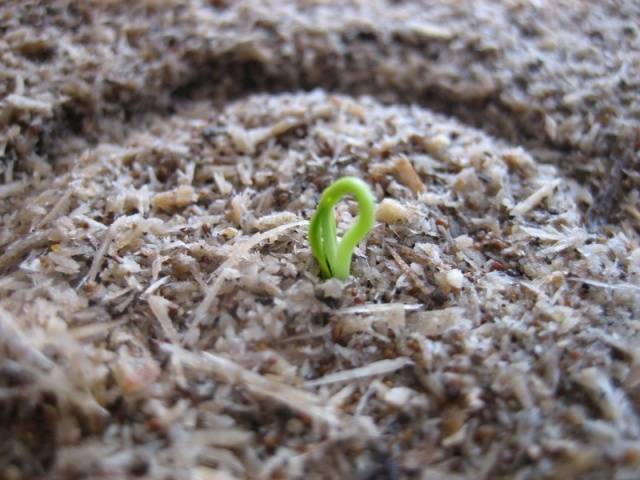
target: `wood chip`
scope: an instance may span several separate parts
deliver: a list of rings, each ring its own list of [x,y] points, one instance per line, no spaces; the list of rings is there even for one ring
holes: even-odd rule
[[[408,158],[404,155],[400,155],[394,162],[393,167],[394,174],[398,180],[400,182],[406,186],[415,194],[425,191],[425,187]]]

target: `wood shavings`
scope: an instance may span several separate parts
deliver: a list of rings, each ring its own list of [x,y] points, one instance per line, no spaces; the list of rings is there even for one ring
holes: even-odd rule
[[[523,215],[527,213],[537,206],[542,200],[552,194],[556,187],[560,185],[561,181],[557,179],[541,187],[524,200],[519,203],[511,209],[512,213],[520,215]]]
[[[73,192],[70,188],[64,193],[49,212],[37,223],[36,228],[40,228],[45,225],[46,225],[63,213],[64,210],[68,204]]]
[[[156,363],[150,358],[137,358],[122,356],[114,365],[113,370],[115,378],[125,395],[129,395],[133,393],[138,393],[142,390],[149,387],[158,377],[160,373],[160,369]]]
[[[405,325],[405,310],[411,307],[400,304],[387,304],[385,305],[375,304],[373,305],[365,305],[341,310],[335,313],[339,320],[341,327],[345,333],[349,334],[362,331],[370,331],[374,324],[380,324],[387,328],[397,331],[401,330]]]
[[[53,104],[44,101],[15,94],[10,94],[3,101],[14,108],[40,114],[44,116],[52,116]]]
[[[47,230],[43,230],[32,233],[28,236],[17,240],[4,250],[4,252],[0,257],[0,271],[10,268],[14,263],[18,261],[29,252],[43,247],[51,243],[49,237],[54,232]]]
[[[447,437],[442,440],[442,445],[447,448],[455,446],[461,444],[465,439],[467,434],[466,427],[467,426],[463,426],[463,427],[453,434]]]
[[[453,269],[446,273],[446,281],[450,287],[456,290],[460,290],[463,285],[464,277],[461,271],[457,269]]]
[[[554,245],[540,251],[541,255],[547,256],[551,254],[555,254],[569,248],[578,248],[588,240],[589,236],[585,231],[581,229],[565,230],[564,232],[560,232],[554,229],[538,229],[527,227],[522,227],[522,230],[534,237],[546,241],[552,241],[556,242]]]
[[[5,346],[9,351],[14,350],[14,354],[19,358],[24,360],[46,371],[50,370],[55,365],[47,358],[25,338],[24,334],[19,330],[9,312],[0,307],[0,338]]]
[[[25,182],[19,181],[14,181],[16,182],[7,183],[0,185],[0,199],[9,198],[24,191],[27,185]]]
[[[239,195],[235,195],[232,199],[230,203],[230,207],[229,217],[232,222],[237,225],[242,225],[243,218],[247,211],[244,201],[243,197]]]
[[[404,222],[408,221],[412,216],[410,210],[399,202],[393,199],[386,198],[377,206],[376,213],[376,219],[381,222],[390,224]]]
[[[232,184],[228,182],[220,172],[214,172],[213,176],[217,187],[220,193],[224,195],[228,195],[232,192],[233,188]]]
[[[223,381],[244,386],[252,393],[280,402],[301,413],[308,415],[324,424],[336,426],[340,424],[338,415],[330,408],[326,407],[318,396],[291,386],[270,380],[267,378],[244,369],[232,361],[223,357],[206,352],[200,355],[191,353],[173,346],[165,345],[166,350],[175,354],[184,363],[195,368],[203,369],[214,374]]]
[[[524,172],[529,172],[535,168],[535,162],[531,156],[527,152],[520,148],[515,149],[511,149],[506,151],[503,155],[504,160],[510,168],[518,169]]]
[[[170,303],[166,299],[156,295],[148,295],[147,300],[154,315],[160,324],[165,334],[173,344],[180,344],[179,336],[169,315],[168,310]]]
[[[425,186],[416,172],[408,158],[406,156],[402,155],[395,160],[393,164],[393,172],[400,182],[409,187],[414,194],[415,194],[425,191]]]
[[[440,336],[450,329],[457,328],[464,330],[468,330],[471,326],[471,322],[465,317],[463,308],[458,307],[451,307],[443,309],[416,313],[408,319],[408,324],[411,329],[427,336]]]
[[[103,240],[101,245],[95,255],[88,273],[83,283],[89,283],[94,282],[100,268],[102,260],[103,260],[105,255],[119,228],[139,218],[140,217],[120,217],[110,226]]]
[[[369,364],[363,367],[345,371],[337,372],[315,380],[305,382],[305,386],[312,387],[353,380],[373,376],[382,375],[396,371],[414,363],[408,358],[399,357],[392,360],[383,360]]]
[[[224,470],[213,469],[206,467],[199,467],[195,469],[195,480],[237,480],[238,477],[236,477],[229,473]]]
[[[578,325],[581,320],[579,313],[569,307],[557,306],[553,308],[552,317],[557,321],[559,325],[558,329],[558,333],[564,334],[570,331]]]
[[[298,219],[296,215],[290,212],[278,212],[258,218],[254,223],[255,228],[259,231],[269,230],[282,225],[293,223]]]
[[[408,32],[422,38],[440,40],[450,40],[454,35],[450,30],[438,25],[419,22],[410,22],[407,26]]]
[[[614,387],[606,375],[594,367],[581,370],[575,377],[575,380],[583,387],[600,409],[605,418],[614,422],[619,426],[637,433],[639,427],[635,424],[626,422],[630,417],[630,406],[623,392]]]
[[[254,153],[257,146],[271,138],[276,137],[285,133],[290,130],[303,124],[304,120],[297,118],[289,118],[281,121],[271,126],[249,130],[245,130],[239,127],[231,128],[229,131],[235,146],[241,153]]]
[[[204,298],[195,311],[194,319],[190,326],[191,330],[195,329],[204,319],[223,282],[225,281],[224,271],[237,263],[255,246],[266,240],[273,240],[286,231],[300,226],[307,225],[308,221],[300,221],[278,226],[265,232],[254,235],[247,240],[235,246],[229,256],[219,268],[223,274],[218,276],[210,285]]]
[[[111,329],[122,325],[126,322],[123,320],[119,320],[117,321],[109,322],[105,324],[92,324],[74,328],[69,330],[69,334],[76,340],[84,340],[92,337],[98,335],[103,335]]]
[[[629,283],[612,283],[612,284],[592,279],[571,277],[566,280],[574,282],[584,283],[589,285],[606,289],[628,289],[638,291],[640,291],[640,285]]]
[[[384,400],[388,403],[392,405],[397,407],[401,407],[405,406],[408,402],[410,398],[414,393],[411,389],[404,387],[395,387],[388,390],[384,395]]]
[[[3,28],[0,52],[0,394],[5,411],[0,430],[0,478],[200,477],[205,478],[338,478],[427,476],[486,478],[633,478],[638,465],[638,361],[640,252],[637,185],[638,103],[636,3],[629,0],[561,4],[478,0],[476,5],[445,1],[426,9],[418,2],[317,2],[301,7],[290,0],[231,2],[76,2],[71,10],[59,0],[43,5],[11,0],[0,5]],[[352,276],[345,282],[320,281],[301,227],[286,227],[309,218],[324,187],[345,174],[360,177],[391,207],[354,258]],[[339,207],[341,231],[358,212],[348,200]],[[413,364],[376,375],[403,359]],[[304,381],[328,381],[310,389]]]
[[[188,185],[180,185],[176,190],[159,193],[153,196],[151,202],[154,207],[164,210],[170,210],[176,208],[183,208],[194,202],[197,198],[192,186]]]
[[[387,246],[387,248],[391,254],[393,258],[400,268],[403,273],[411,280],[415,287],[419,289],[423,296],[423,300],[427,300],[430,296],[430,291],[425,285],[418,277],[409,267],[406,263],[398,254],[393,248]]]
[[[218,447],[226,447],[224,448],[239,447],[245,445],[252,440],[253,434],[250,432],[238,429],[228,429],[224,430],[211,430],[198,432],[196,439],[201,443]]]
[[[66,255],[54,252],[52,252],[46,256],[55,264],[57,271],[70,275],[74,275],[80,271],[80,264],[71,258]]]

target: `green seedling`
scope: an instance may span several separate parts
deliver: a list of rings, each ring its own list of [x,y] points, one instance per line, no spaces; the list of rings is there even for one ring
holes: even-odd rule
[[[316,211],[311,220],[309,231],[309,240],[313,254],[320,266],[321,272],[324,277],[335,277],[343,280],[349,277],[353,249],[368,233],[373,228],[375,221],[375,200],[368,186],[358,178],[352,177],[343,177],[324,190]],[[334,209],[335,204],[344,196],[349,194],[353,195],[357,201],[359,208],[359,214],[355,224],[345,233],[342,239],[338,242],[336,236],[336,223]]]

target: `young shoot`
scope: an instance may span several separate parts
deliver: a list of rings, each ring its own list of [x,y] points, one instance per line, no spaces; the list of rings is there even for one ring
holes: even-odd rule
[[[321,272],[324,277],[335,277],[343,280],[349,277],[353,249],[368,233],[373,228],[375,221],[375,200],[368,186],[358,178],[352,177],[343,177],[324,190],[316,211],[311,220],[309,228],[309,240],[313,254],[320,266]],[[334,211],[334,206],[344,195],[354,195],[359,207],[359,215],[354,225],[346,232],[341,240],[337,241],[336,223]]]

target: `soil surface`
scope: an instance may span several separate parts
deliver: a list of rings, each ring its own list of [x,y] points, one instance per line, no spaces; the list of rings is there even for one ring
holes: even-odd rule
[[[632,479],[640,473],[640,8],[638,1],[353,1],[97,0],[56,2],[9,1],[0,6],[0,478],[12,479],[379,479]],[[324,188],[347,174],[365,180],[378,202],[375,227],[355,251],[349,280],[323,279],[308,244],[308,224]],[[339,233],[348,229],[358,215],[357,203],[347,198],[335,208]]]

